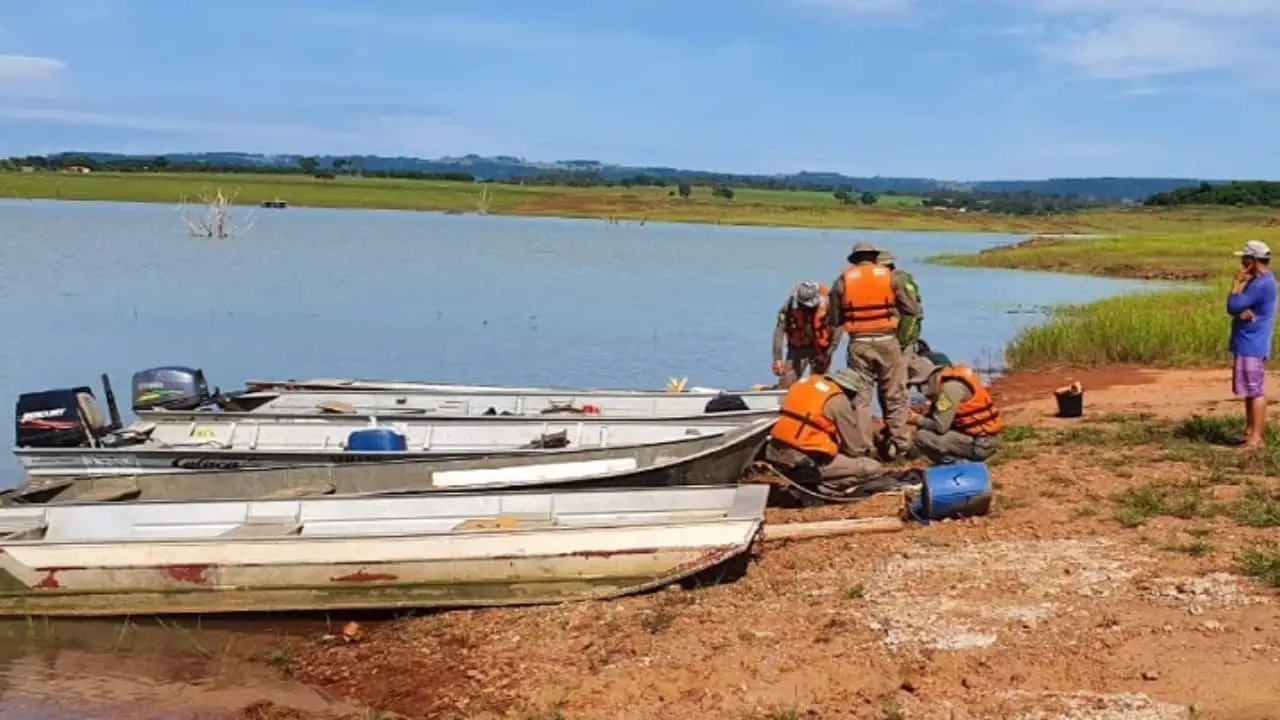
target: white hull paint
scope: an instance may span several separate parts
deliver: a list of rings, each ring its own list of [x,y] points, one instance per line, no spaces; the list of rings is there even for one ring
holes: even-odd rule
[[[0,614],[120,615],[149,613],[327,609],[366,607],[440,607],[539,603],[613,596],[671,583],[745,552],[761,529],[768,487],[756,485],[558,493],[465,494],[428,497],[64,505],[0,510]]]

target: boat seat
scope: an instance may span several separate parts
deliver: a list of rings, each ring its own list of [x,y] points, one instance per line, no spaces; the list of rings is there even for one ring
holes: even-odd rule
[[[132,424],[123,430],[121,434],[126,435],[140,437],[148,437],[154,432],[157,427],[157,423],[146,421],[137,421]]]
[[[230,538],[251,538],[291,536],[300,534],[303,527],[302,523],[291,519],[287,520],[275,519],[265,519],[261,520],[250,520],[234,527],[219,535],[219,537]]]
[[[108,421],[102,410],[90,393],[78,392],[75,397],[84,423],[95,437],[105,432],[108,426]]]

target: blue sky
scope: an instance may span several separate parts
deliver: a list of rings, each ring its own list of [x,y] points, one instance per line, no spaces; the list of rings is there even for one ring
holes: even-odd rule
[[[830,171],[955,179],[1004,179],[1096,175],[1275,178],[1280,156],[1279,0],[258,0],[0,0],[0,155],[78,149],[147,153],[199,150],[403,155],[506,154],[541,160],[580,158],[744,172]]]

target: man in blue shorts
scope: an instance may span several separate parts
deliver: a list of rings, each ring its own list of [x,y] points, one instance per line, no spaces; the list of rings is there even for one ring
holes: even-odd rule
[[[1234,357],[1233,376],[1233,393],[1244,400],[1246,415],[1246,429],[1240,447],[1253,450],[1263,445],[1266,420],[1266,403],[1264,387],[1266,361],[1270,354],[1277,298],[1276,280],[1269,270],[1271,251],[1268,245],[1258,240],[1250,240],[1235,255],[1241,258],[1241,268],[1236,274],[1227,302],[1227,312],[1232,318],[1231,334],[1229,348]]]

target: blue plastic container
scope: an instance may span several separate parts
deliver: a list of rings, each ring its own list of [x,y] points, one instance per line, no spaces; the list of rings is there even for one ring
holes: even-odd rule
[[[366,428],[354,431],[349,434],[347,441],[347,450],[361,452],[382,452],[403,451],[407,450],[407,442],[404,435],[390,428]]]
[[[925,470],[921,493],[912,503],[909,509],[911,516],[925,525],[934,520],[965,517],[987,514],[993,496],[989,470],[985,463],[972,462],[934,466]]]

